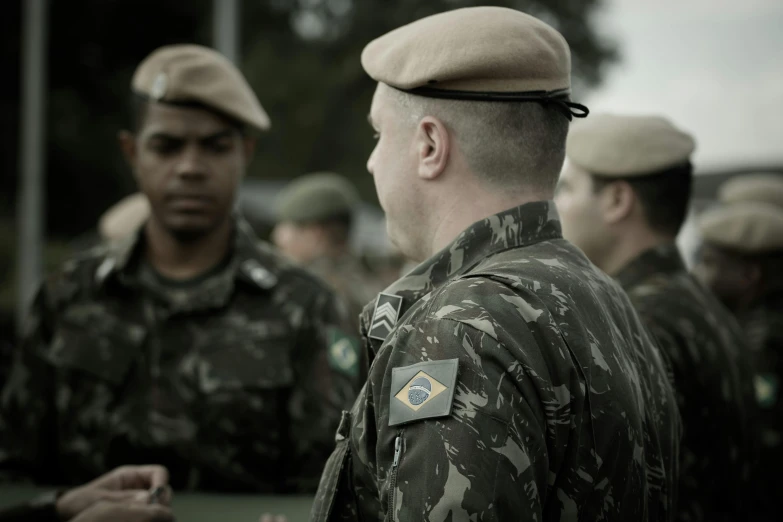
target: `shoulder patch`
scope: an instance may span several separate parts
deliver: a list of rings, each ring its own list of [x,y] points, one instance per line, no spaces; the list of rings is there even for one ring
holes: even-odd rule
[[[445,360],[424,362],[404,367],[393,368],[392,375],[389,416],[388,426],[393,426],[424,419],[448,416],[451,410],[456,382],[458,366],[458,358]]]
[[[374,312],[372,318],[371,325],[368,334],[368,338],[384,341],[391,332],[397,322],[402,304],[402,297],[392,294],[380,293],[377,298]]]
[[[346,374],[352,377],[357,377],[359,372],[359,344],[358,340],[336,327],[328,327],[328,360],[331,367],[336,370]]]

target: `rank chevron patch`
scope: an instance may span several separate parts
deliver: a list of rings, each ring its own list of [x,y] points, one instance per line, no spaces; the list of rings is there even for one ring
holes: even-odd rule
[[[384,341],[392,330],[397,322],[402,303],[402,297],[390,294],[380,293],[378,296],[368,335],[369,338]]]

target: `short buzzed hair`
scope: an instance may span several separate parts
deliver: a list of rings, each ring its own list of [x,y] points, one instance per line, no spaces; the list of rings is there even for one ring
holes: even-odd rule
[[[546,192],[554,191],[565,157],[565,147],[569,124],[568,118],[556,106],[533,102],[517,102],[473,101],[426,98],[390,88],[399,105],[410,114],[411,119],[416,123],[428,115],[438,118],[453,132],[472,169],[479,177],[495,187],[510,190],[523,187]]]

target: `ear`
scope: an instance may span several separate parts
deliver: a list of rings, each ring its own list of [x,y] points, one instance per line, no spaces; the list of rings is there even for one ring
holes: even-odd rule
[[[245,164],[246,166],[250,164],[254,157],[257,140],[254,136],[244,136],[242,139],[243,152]]]
[[[416,134],[416,149],[418,161],[418,174],[420,178],[427,180],[433,180],[442,174],[447,166],[451,149],[452,139],[446,126],[437,118],[427,116],[419,122]]]
[[[133,172],[135,178],[136,150],[136,138],[134,134],[127,130],[123,130],[118,133],[118,144],[125,159]]]
[[[633,211],[636,203],[636,196],[631,186],[626,181],[618,181],[609,184],[603,188],[600,199],[602,212],[605,222],[609,224],[616,224],[628,218]]]

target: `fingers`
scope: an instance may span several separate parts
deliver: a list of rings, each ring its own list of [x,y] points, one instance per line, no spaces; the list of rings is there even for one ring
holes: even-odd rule
[[[283,515],[264,514],[260,517],[259,522],[287,522],[287,518]]]
[[[145,489],[130,489],[117,491],[109,490],[101,490],[99,493],[101,500],[115,502],[120,502],[145,505],[150,503],[150,491]]]
[[[169,475],[168,471],[165,467],[157,465],[145,465],[141,466],[122,466],[101,477],[94,482],[102,488],[119,490],[126,489],[153,489],[168,486],[169,479]]]
[[[172,512],[166,507],[158,505],[146,505],[109,502],[103,501],[95,504],[73,519],[72,522],[172,522],[175,520]]]

